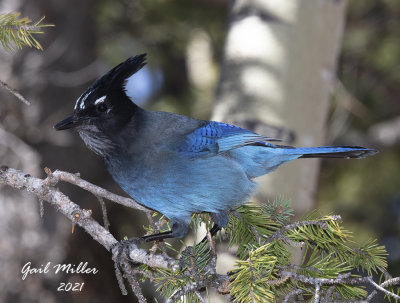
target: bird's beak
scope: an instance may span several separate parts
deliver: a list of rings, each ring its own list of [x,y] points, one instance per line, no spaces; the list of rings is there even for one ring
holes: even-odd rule
[[[82,124],[82,119],[79,118],[74,115],[71,116],[61,121],[54,126],[55,129],[58,130],[63,130],[73,128]]]

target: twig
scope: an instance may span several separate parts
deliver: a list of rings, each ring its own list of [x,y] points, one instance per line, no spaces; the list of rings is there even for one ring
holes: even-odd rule
[[[253,226],[251,226],[251,230],[255,238],[256,242],[260,242],[261,238],[261,237],[258,232],[256,228]],[[242,219],[242,215],[237,211],[235,210],[230,211],[230,213],[235,217],[239,219]]]
[[[335,291],[335,286],[332,286],[328,288],[323,298],[321,298],[321,301],[324,302],[329,302],[329,299],[330,301],[332,296],[334,289]]]
[[[287,276],[285,276],[279,279],[277,279],[269,280],[265,281],[265,284],[270,285],[279,285],[284,283],[290,278]]]
[[[109,228],[110,224],[108,219],[106,206],[104,201],[102,197],[98,196],[96,196],[96,197],[100,203],[101,208],[103,216],[103,223],[106,230],[109,231]]]
[[[380,284],[381,287],[386,287],[390,285],[399,285],[400,283],[400,277],[395,277],[397,278],[394,278],[387,280]]]
[[[158,225],[156,224],[155,223],[152,216],[153,212],[146,212],[147,217],[150,225],[155,232],[160,232],[160,229]],[[164,255],[167,255],[166,246],[164,242],[154,241],[154,242],[153,246],[151,250],[155,252],[159,246]]]
[[[371,301],[373,298],[378,292],[375,290],[373,291],[372,291],[370,295],[367,297],[366,302],[371,302]]]
[[[217,255],[215,245],[211,234],[208,230],[206,236],[207,238],[210,251],[210,256],[209,261],[206,267],[207,267],[207,269],[206,271],[211,274],[215,274],[216,273]]]
[[[281,276],[288,276],[292,279],[296,281],[300,281],[304,283],[317,285],[315,284],[318,284],[323,285],[344,283],[353,285],[356,284],[360,284],[364,283],[369,282],[370,277],[351,277],[351,273],[342,274],[335,278],[327,279],[329,278],[318,278],[306,276],[288,271],[283,271],[279,272]]]
[[[117,279],[118,284],[121,291],[122,295],[127,295],[128,293],[125,286],[123,279],[123,277],[121,271],[118,266],[117,262],[114,262],[115,274],[115,275]]]
[[[93,195],[98,196],[122,205],[144,211],[145,212],[152,212],[152,210],[145,207],[140,204],[134,200],[130,198],[123,197],[112,193],[81,178],[75,174],[58,170],[57,170],[52,173],[52,177],[54,184],[58,183],[59,181],[63,181],[77,186],[92,193]]]
[[[319,303],[320,299],[320,293],[321,287],[319,283],[318,282],[315,286],[315,290],[314,303]]]
[[[200,303],[206,303],[204,299],[200,293],[199,291],[196,291],[194,292],[198,298]]]
[[[289,269],[293,269],[297,271],[300,270],[306,270],[315,272],[319,274],[323,274],[324,273],[320,270],[314,267],[308,266],[310,267],[305,267],[294,264],[288,264],[290,265],[281,266],[277,265],[276,268],[279,269],[284,269],[282,270]]]
[[[316,225],[320,226],[322,229],[326,229],[328,225],[327,226],[327,222],[325,222],[321,220],[322,221],[304,221],[292,223],[285,226],[281,229],[277,231],[266,239],[265,244],[271,243],[274,240],[283,240],[287,241],[290,240],[284,233],[290,230],[295,229],[301,226],[305,226]],[[341,220],[340,216],[335,215],[330,217],[335,221]]]
[[[143,294],[141,287],[134,275],[126,275],[126,277],[129,282],[131,286],[132,290],[138,299],[139,303],[147,303],[147,301]]]
[[[368,277],[368,281],[377,289],[385,293],[385,294],[394,298],[397,300],[400,300],[400,296],[393,293],[387,290],[383,287],[381,286],[383,283],[380,285],[379,285],[373,281],[372,277]]]
[[[188,293],[193,292],[202,288],[206,287],[210,282],[207,280],[202,280],[198,281],[191,283],[188,284],[179,290],[174,293],[166,302],[167,303],[172,303],[176,301],[181,297],[187,294]]]
[[[261,238],[258,232],[255,227],[256,226],[251,226],[251,229],[254,235],[257,242],[260,242]]]
[[[35,195],[40,199],[47,202],[54,207],[71,221],[82,227],[87,232],[91,235],[93,239],[97,241],[109,251],[117,242],[113,235],[90,216],[85,215],[86,211],[82,209],[59,190],[53,187],[49,179],[41,179],[33,177],[23,172],[4,166],[0,166],[0,184],[4,184],[18,189],[23,190]],[[151,253],[149,251],[132,246],[129,252],[129,256],[133,262],[145,264],[151,267],[160,267],[177,269],[176,260],[172,258]],[[74,215],[77,212],[83,214],[77,221]],[[125,198],[112,194],[122,200]],[[107,191],[103,189],[104,193],[102,195],[106,196]],[[82,181],[87,182],[79,178]]]
[[[43,200],[41,199],[39,199],[39,213],[41,218],[43,218],[44,214],[44,207]]]
[[[16,90],[12,88],[6,83],[1,80],[0,79],[0,84],[7,90],[11,93],[21,101],[27,105],[31,105],[31,103]]]
[[[291,279],[309,284],[314,284],[316,287],[316,291],[315,296],[319,298],[319,290],[317,293],[317,287],[322,285],[337,284],[346,284],[350,285],[368,283],[375,287],[378,290],[400,301],[400,296],[397,295],[387,290],[383,287],[392,284],[396,284],[400,281],[400,277],[389,280],[384,282],[380,285],[373,281],[372,277],[369,276],[365,277],[351,277],[351,273],[342,274],[335,278],[331,279],[323,278],[319,278],[309,277],[295,273],[286,271],[281,271],[281,276],[289,276]],[[318,300],[313,302],[319,302]]]
[[[296,289],[292,291],[287,294],[284,299],[282,303],[289,303],[289,300],[293,297],[301,294],[304,293],[304,290],[300,289]]]

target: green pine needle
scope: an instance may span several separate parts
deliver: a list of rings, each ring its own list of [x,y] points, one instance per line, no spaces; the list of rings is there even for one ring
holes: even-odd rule
[[[24,46],[35,48],[39,50],[43,50],[41,45],[36,39],[34,35],[43,34],[42,28],[44,27],[55,26],[51,24],[41,24],[45,17],[42,17],[38,22],[34,22],[27,17],[19,18],[20,13],[8,13],[6,14],[0,14],[0,42],[3,48],[7,50],[15,50],[15,48],[20,49]]]
[[[316,211],[307,214],[300,221],[289,223],[292,212],[287,201],[277,200],[271,203],[260,205],[252,203],[239,207],[229,215],[229,222],[225,229],[225,234],[229,240],[229,245],[235,247],[239,258],[233,271],[229,273],[230,294],[234,302],[243,303],[276,302],[295,290],[303,291],[304,302],[314,302],[315,288],[317,279],[342,279],[343,283],[327,283],[320,285],[320,293],[326,300],[348,302],[356,300],[365,300],[368,295],[364,285],[352,282],[344,283],[359,278],[354,272],[377,273],[382,275],[380,283],[387,279],[387,253],[384,247],[377,244],[376,240],[370,240],[354,250],[355,243],[350,232],[344,229],[338,216],[322,216]],[[186,248],[180,253],[180,271],[161,268],[152,269],[147,267],[140,268],[153,277],[158,289],[166,299],[172,296],[180,302],[200,302],[194,290],[187,293],[185,297],[176,298],[181,290],[196,284],[197,281],[209,281],[213,279],[213,271],[209,272],[212,253],[207,242],[203,242]],[[294,265],[289,246],[296,246],[300,243],[303,251],[303,259],[299,265]],[[201,214],[192,217],[195,234],[197,231],[196,226],[203,221],[210,229],[212,225],[209,215]],[[400,291],[400,286],[387,284],[386,289],[397,295]],[[394,298],[387,297],[389,301]],[[146,229],[151,232],[151,228]]]
[[[269,243],[253,250],[249,250],[249,255],[247,260],[240,260],[236,262],[237,270],[232,276],[233,281],[231,284],[231,290],[230,294],[240,303],[271,302],[275,301],[275,294],[269,287],[268,281],[277,278],[274,275],[274,269],[277,262],[277,258],[269,253],[271,246]]]
[[[351,264],[356,268],[360,270],[361,269],[367,271],[368,275],[372,275],[372,272],[378,273],[378,271],[382,271],[386,270],[387,266],[387,262],[386,257],[388,255],[384,246],[378,245],[374,239],[370,239],[359,248],[354,250],[355,254]]]
[[[252,203],[251,203],[238,207],[232,214],[229,215],[229,222],[225,229],[225,231],[229,239],[229,246],[238,245],[238,254],[242,260],[247,257],[247,246],[261,242],[263,236],[270,236],[281,227],[281,223],[275,220],[271,214],[267,210],[265,206]]]

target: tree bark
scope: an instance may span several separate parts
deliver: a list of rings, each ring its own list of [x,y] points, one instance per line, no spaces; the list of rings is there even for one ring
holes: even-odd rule
[[[280,138],[284,140],[283,144],[292,144],[298,146],[316,146],[325,144],[325,124],[330,96],[336,77],[336,65],[343,30],[346,5],[345,0],[283,0],[279,1],[269,0],[236,0],[232,3],[230,23],[225,45],[220,81],[217,90],[213,120],[224,121],[248,128],[267,136]],[[260,178],[260,187],[256,199],[263,202],[281,196],[286,199],[290,199],[297,214],[301,214],[313,207],[319,167],[319,160],[297,160],[280,168],[276,172]]]
[[[92,1],[63,0],[50,2],[46,1],[6,0],[0,3],[1,13],[21,12],[21,18],[26,16],[35,21],[46,15],[45,23],[55,23],[55,27],[44,28],[44,34],[35,36],[44,48],[43,52],[28,48],[11,52],[2,51],[1,70],[1,79],[20,92],[31,102],[30,106],[23,104],[7,91],[1,88],[0,123],[0,164],[18,168],[37,176],[43,175],[43,166],[57,167],[54,163],[60,163],[60,153],[55,153],[54,141],[65,146],[69,138],[58,136],[58,140],[52,141],[55,132],[52,127],[57,118],[52,114],[63,105],[72,109],[73,101],[82,89],[71,85],[66,81],[58,81],[65,85],[61,88],[55,83],[62,71],[78,69],[87,64],[86,57],[94,54],[93,29],[90,25],[90,13],[93,9]],[[0,204],[2,209],[0,227],[0,302],[61,302],[57,290],[59,279],[67,276],[33,275],[25,280],[21,279],[21,269],[28,261],[35,267],[50,261],[56,263],[73,258],[67,253],[76,254],[76,250],[67,249],[71,231],[71,225],[50,208],[45,208],[45,216],[41,218],[37,198],[24,192],[11,189],[0,184]],[[65,13],[78,6],[79,10],[74,14]],[[70,161],[81,162],[74,159],[76,153],[70,152]],[[64,298],[73,298],[74,294],[64,293]],[[74,53],[67,50],[76,50]]]

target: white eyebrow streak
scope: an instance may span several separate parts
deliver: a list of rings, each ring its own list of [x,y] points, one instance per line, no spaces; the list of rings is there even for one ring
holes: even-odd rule
[[[81,98],[80,106],[80,109],[84,109],[85,107],[85,101],[92,92],[93,91],[89,91],[87,94],[86,93],[82,99],[82,97],[81,95],[82,100]]]
[[[105,101],[106,96],[103,96],[101,97],[94,102],[95,106],[96,105]]]
[[[79,107],[78,106],[80,100],[80,96],[76,101],[76,103],[74,107],[74,111],[75,110]]]

